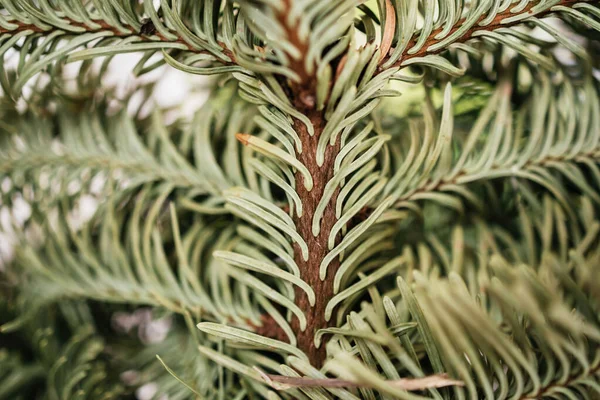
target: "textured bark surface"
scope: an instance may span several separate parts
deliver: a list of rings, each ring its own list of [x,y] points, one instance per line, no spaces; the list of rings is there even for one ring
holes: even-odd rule
[[[309,259],[305,262],[297,245],[295,247],[295,261],[299,267],[302,279],[312,287],[316,296],[316,304],[311,306],[305,293],[297,288],[295,303],[303,310],[307,320],[307,327],[304,331],[300,330],[298,320],[294,318],[292,325],[297,337],[299,348],[307,354],[315,367],[321,367],[326,355],[324,343],[318,350],[314,345],[314,335],[318,330],[328,326],[336,321],[326,321],[324,315],[326,305],[333,296],[333,277],[339,266],[339,262],[337,258],[329,265],[326,280],[321,281],[319,277],[319,270],[322,260],[329,252],[327,241],[332,228],[336,221],[335,212],[335,204],[338,193],[337,189],[325,210],[321,223],[320,234],[315,238],[312,233],[312,222],[315,210],[321,199],[326,185],[333,176],[333,167],[335,158],[339,151],[339,143],[327,147],[324,164],[319,168],[316,161],[316,150],[319,136],[324,126],[324,120],[319,112],[308,112],[315,129],[315,134],[311,137],[306,130],[305,125],[296,120],[293,126],[300,136],[304,151],[296,157],[309,169],[314,181],[314,188],[309,192],[304,188],[302,176],[298,173],[296,177],[296,189],[303,203],[303,216],[295,219],[297,230],[309,247]]]

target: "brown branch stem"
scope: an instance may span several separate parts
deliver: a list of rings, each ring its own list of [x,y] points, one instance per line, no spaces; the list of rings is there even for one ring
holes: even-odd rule
[[[341,379],[327,378],[314,378],[294,377],[266,374],[259,370],[259,372],[267,384],[277,390],[284,390],[297,387],[304,388],[308,387],[327,388],[376,388],[364,382],[358,382]],[[395,380],[389,380],[385,383],[400,390],[417,391],[432,388],[438,388],[452,386],[464,386],[463,382],[449,378],[446,374],[440,374],[417,378],[407,378]]]
[[[473,38],[473,34],[477,31],[493,31],[502,28],[508,28],[517,25],[522,24],[524,20],[519,20],[506,23],[500,23],[505,19],[526,13],[530,13],[532,8],[539,3],[536,2],[530,2],[521,13],[514,14],[509,11],[514,7],[510,7],[506,10],[497,14],[493,20],[487,25],[483,26],[479,26],[480,22],[484,20],[487,16],[485,13],[476,23],[459,38],[451,43],[463,43]],[[412,54],[405,54],[399,58],[400,59],[391,66],[396,68],[409,59],[442,53],[447,50],[448,46],[443,47],[434,51],[428,51],[429,47],[440,41],[435,37],[444,29],[441,27],[432,32],[428,37],[420,50]],[[571,7],[577,3],[587,2],[591,4],[598,4],[599,0],[562,0],[554,6]],[[462,19],[453,27],[448,36],[457,31],[466,20]],[[547,16],[554,12],[550,10],[545,10],[534,15],[539,18]],[[417,38],[414,36],[405,48],[410,49],[416,42]],[[384,64],[387,57],[379,64]]]
[[[335,214],[335,204],[338,193],[337,189],[325,209],[321,222],[319,235],[315,237],[312,232],[312,222],[317,207],[323,196],[326,184],[332,179],[335,159],[340,149],[340,143],[327,147],[323,165],[319,166],[316,161],[317,145],[326,122],[323,111],[315,110],[316,84],[317,78],[306,71],[304,63],[304,56],[296,59],[290,56],[290,67],[300,78],[300,82],[288,82],[291,100],[295,107],[309,118],[314,128],[313,136],[309,135],[305,124],[295,118],[293,127],[300,137],[302,144],[302,153],[296,153],[297,159],[309,170],[315,186],[309,191],[304,187],[303,178],[300,173],[296,173],[296,190],[303,204],[303,214],[301,218],[295,217],[294,221],[297,231],[307,244],[309,249],[309,259],[304,261],[299,247],[294,244],[294,259],[300,270],[301,278],[314,290],[316,299],[315,305],[311,306],[306,293],[297,287],[295,291],[295,302],[303,312],[307,320],[307,328],[301,331],[298,319],[294,318],[291,323],[300,349],[307,354],[313,366],[320,368],[326,357],[325,344],[317,349],[314,344],[314,336],[318,330],[330,326],[333,321],[325,321],[325,307],[333,295],[333,277],[339,265],[338,259],[332,261],[325,280],[320,280],[319,271],[321,263],[328,253],[328,238],[333,226],[337,221]],[[292,4],[291,0],[284,0],[285,7],[278,16],[280,22],[286,32],[288,40],[304,55],[308,53],[308,44],[300,39],[296,26],[289,26],[287,17]]]
[[[86,33],[111,32],[114,37],[125,39],[131,37],[140,37],[141,42],[180,43],[188,47],[188,51],[200,54],[213,54],[208,51],[196,48],[186,41],[181,37],[171,40],[167,38],[159,32],[156,32],[152,35],[148,35],[138,32],[131,26],[126,24],[122,24],[129,32],[124,32],[102,20],[94,20],[93,22],[101,26],[95,29],[89,26],[84,23],[73,20],[67,17],[61,19],[66,23],[74,27],[85,28],[84,32],[65,32],[65,35],[76,35]],[[0,27],[0,34],[17,34],[28,30],[40,34],[48,34],[62,29],[54,26],[47,30],[45,30],[34,24],[30,24],[19,22],[11,22],[19,26],[13,30]],[[232,51],[227,48],[224,43],[219,43],[222,49],[223,54],[232,60],[231,62],[221,62],[226,65],[235,64],[235,56]],[[170,33],[176,35],[175,31]],[[159,40],[154,40],[155,36]]]
[[[551,383],[546,386],[540,388],[536,394],[530,396],[522,397],[523,400],[531,400],[543,398],[545,396],[551,394],[553,389],[562,388],[566,388],[577,382],[579,379],[583,379],[587,377],[592,377],[600,372],[600,364],[595,365],[597,366],[592,367],[584,377],[574,375],[569,377],[564,383]]]
[[[307,243],[309,250],[309,258],[305,261],[302,256],[299,247],[295,246],[294,258],[300,270],[302,279],[309,284],[315,292],[316,298],[315,306],[311,306],[304,291],[297,288],[295,292],[295,302],[303,311],[307,320],[307,327],[304,331],[300,330],[298,320],[292,321],[292,326],[297,335],[298,347],[306,353],[314,366],[320,367],[325,359],[326,354],[324,345],[317,349],[314,344],[314,336],[318,330],[328,327],[333,321],[326,321],[324,316],[326,305],[333,295],[333,277],[339,266],[339,260],[334,260],[329,266],[326,280],[319,279],[319,269],[322,261],[329,252],[328,245],[328,238],[333,226],[337,221],[335,214],[335,203],[338,195],[336,191],[324,211],[320,226],[320,234],[315,237],[312,232],[312,221],[317,207],[323,195],[326,184],[333,178],[333,166],[335,158],[339,152],[340,143],[327,147],[324,164],[320,168],[316,161],[316,150],[319,137],[325,125],[325,121],[320,112],[312,112],[308,114],[315,129],[315,134],[311,137],[307,131],[305,125],[296,120],[294,127],[299,134],[303,145],[303,150],[301,154],[297,154],[298,159],[308,168],[313,178],[314,186],[310,192],[304,188],[302,175],[296,173],[296,190],[303,203],[303,217],[295,219],[296,228],[298,232]]]

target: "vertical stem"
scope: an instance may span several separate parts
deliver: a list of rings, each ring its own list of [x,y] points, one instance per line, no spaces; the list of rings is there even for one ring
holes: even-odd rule
[[[313,367],[321,368],[326,356],[325,344],[317,349],[314,344],[315,333],[320,329],[330,326],[332,321],[326,321],[324,317],[327,303],[333,296],[333,277],[340,265],[337,258],[329,264],[327,278],[323,282],[319,277],[319,269],[322,261],[329,252],[328,245],[328,238],[332,228],[336,221],[335,206],[338,194],[337,189],[326,207],[321,221],[320,234],[315,238],[312,233],[312,222],[315,211],[323,195],[325,187],[333,176],[335,159],[340,149],[339,142],[332,146],[327,146],[323,165],[319,167],[316,161],[317,145],[325,124],[324,112],[315,110],[316,88],[317,79],[306,72],[303,57],[298,58],[290,57],[289,68],[298,74],[299,82],[288,82],[289,94],[294,107],[309,118],[314,128],[314,135],[310,136],[303,122],[295,119],[293,128],[298,134],[302,143],[302,154],[296,154],[298,160],[310,171],[314,184],[310,192],[305,189],[302,174],[296,173],[296,190],[303,204],[303,214],[301,218],[293,217],[297,231],[308,245],[309,259],[305,261],[298,246],[294,244],[294,259],[300,270],[300,276],[315,292],[316,301],[314,306],[310,305],[306,293],[298,288],[295,289],[295,302],[304,313],[308,324],[304,331],[300,330],[298,318],[292,319],[292,328],[296,334],[299,348],[307,354]],[[284,6],[279,15],[280,22],[286,31],[288,40],[305,56],[308,52],[308,43],[302,40],[298,34],[297,26],[290,26],[287,17],[292,7],[292,0],[284,0]]]
[[[303,150],[302,154],[297,154],[298,159],[307,167],[313,177],[314,185],[313,189],[309,192],[304,188],[302,176],[298,173],[296,177],[296,190],[303,204],[303,214],[301,218],[295,218],[296,227],[298,232],[307,243],[309,250],[309,258],[306,262],[302,257],[299,247],[295,245],[295,261],[299,267],[302,279],[315,290],[316,300],[315,306],[311,306],[305,293],[297,288],[295,292],[295,302],[303,311],[307,319],[307,328],[301,332],[297,319],[292,320],[292,327],[296,333],[299,348],[307,354],[313,366],[318,368],[322,366],[326,353],[324,343],[318,350],[314,344],[314,335],[320,329],[328,327],[333,321],[327,322],[324,317],[325,307],[333,295],[333,277],[339,266],[339,262],[337,258],[329,265],[327,277],[323,282],[319,277],[319,268],[323,259],[329,252],[327,243],[330,232],[336,221],[335,210],[335,204],[338,193],[338,189],[325,209],[321,223],[320,234],[315,238],[312,233],[312,222],[315,211],[322,197],[326,185],[333,176],[335,158],[339,151],[339,142],[327,148],[323,165],[319,167],[316,161],[316,151],[319,138],[325,123],[322,113],[317,111],[308,111],[307,115],[313,124],[316,133],[311,137],[308,133],[304,124],[299,121],[294,121],[294,129],[298,132],[302,142]]]

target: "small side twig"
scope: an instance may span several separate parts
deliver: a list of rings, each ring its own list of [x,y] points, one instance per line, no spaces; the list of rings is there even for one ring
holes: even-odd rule
[[[293,388],[308,387],[335,388],[370,388],[368,384],[341,379],[329,378],[324,379],[301,377],[293,377],[267,374],[255,366],[255,370],[260,374],[264,381],[275,390],[285,390]],[[433,388],[438,388],[450,386],[464,386],[464,382],[449,378],[447,374],[438,374],[420,378],[407,378],[387,381],[388,384],[398,389],[410,391],[418,391]]]

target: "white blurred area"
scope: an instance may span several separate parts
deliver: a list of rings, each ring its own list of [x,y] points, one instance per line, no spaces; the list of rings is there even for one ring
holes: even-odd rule
[[[134,76],[131,72],[141,57],[141,54],[125,54],[116,56],[109,66],[108,72],[103,81],[104,87],[116,87],[117,97],[125,96],[141,84],[155,81],[157,84],[151,97],[158,107],[164,108],[179,107],[180,115],[191,116],[206,100],[208,96],[208,91],[198,90],[209,82],[209,77],[194,75],[178,70],[166,65],[159,68],[138,78]],[[145,63],[150,65],[159,58],[157,54]],[[136,107],[135,103],[130,107]],[[136,100],[141,102],[141,98]]]
[[[118,55],[114,57],[102,82],[102,88],[114,88],[116,97],[120,99],[126,98],[141,84],[152,82],[156,82],[149,105],[164,108],[173,109],[165,117],[165,122],[169,123],[178,117],[189,118],[205,103],[209,93],[206,86],[210,84],[210,78],[186,73],[175,69],[167,65],[162,66],[138,78],[131,72],[143,55],[136,53]],[[12,208],[0,203],[0,271],[4,270],[12,258],[15,241],[15,231],[30,217],[31,209],[26,200],[19,196],[13,199],[14,204]],[[94,193],[84,195],[79,199],[78,206],[72,213],[74,225],[79,226],[91,218],[103,194],[99,190]],[[75,89],[74,81],[79,69],[80,63],[74,63],[65,67],[65,76],[74,83],[66,89]],[[138,92],[132,97],[128,106],[128,110],[136,110],[143,101],[142,93]],[[10,190],[12,185],[9,178],[0,176],[0,190],[6,193]],[[33,78],[23,90],[23,98],[27,98],[31,95]],[[6,67],[16,66],[18,58],[7,53],[8,62]],[[23,109],[27,106],[24,99],[20,99],[18,105]],[[153,56],[145,65],[151,65],[156,60]],[[122,106],[117,103],[115,107]]]

